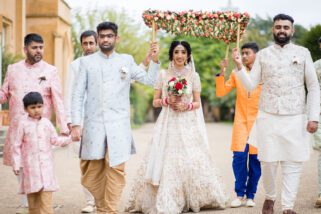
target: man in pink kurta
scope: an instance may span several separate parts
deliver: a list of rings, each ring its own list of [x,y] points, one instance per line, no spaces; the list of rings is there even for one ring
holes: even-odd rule
[[[27,34],[24,40],[25,45],[24,50],[26,57],[27,58],[14,64],[8,66],[6,76],[3,84],[0,90],[0,102],[1,104],[9,102],[9,110],[10,124],[7,135],[4,148],[4,155],[3,160],[5,165],[12,166],[12,147],[16,132],[19,118],[25,114],[22,99],[27,93],[33,91],[38,92],[43,96],[44,102],[44,112],[43,117],[50,119],[52,114],[52,109],[54,108],[57,120],[60,126],[61,133],[66,134],[69,132],[65,115],[60,82],[57,70],[55,67],[42,60],[44,49],[44,42],[40,35],[34,34]],[[26,206],[26,199],[23,199],[21,205]]]
[[[12,141],[15,136],[17,126],[17,122],[20,117],[25,114],[22,99],[28,92],[35,91],[40,93],[44,99],[44,114],[43,116],[50,119],[52,114],[52,109],[53,107],[60,126],[61,133],[69,133],[68,129],[64,109],[60,81],[56,67],[53,66],[42,60],[43,48],[43,42],[38,41],[37,38],[41,36],[34,34],[28,34],[25,38],[25,40],[31,38],[32,42],[28,44],[25,44],[26,59],[8,66],[6,76],[3,84],[0,90],[0,103],[9,102],[9,110],[10,124],[4,148],[4,156],[3,160],[5,165],[12,166],[12,153],[11,149],[12,145]],[[31,51],[35,51],[35,53],[28,53],[28,46],[30,46]],[[35,41],[32,40],[33,36],[36,38]],[[35,46],[38,50],[32,50]],[[32,60],[32,57],[37,59]]]

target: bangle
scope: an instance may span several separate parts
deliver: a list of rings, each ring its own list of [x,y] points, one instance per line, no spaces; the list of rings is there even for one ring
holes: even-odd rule
[[[164,106],[168,106],[168,98],[166,97],[162,99],[161,100],[161,105]]]
[[[188,104],[188,109],[189,111],[193,110],[194,107],[192,102]]]

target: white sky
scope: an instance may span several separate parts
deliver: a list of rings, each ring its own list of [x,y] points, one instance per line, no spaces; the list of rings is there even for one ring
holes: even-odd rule
[[[179,11],[192,9],[195,10],[220,10],[227,5],[228,0],[65,0],[72,8],[79,7],[83,9],[90,8],[114,7],[118,9],[124,8],[135,20],[142,20],[141,15],[143,10],[150,9],[168,10]],[[321,24],[321,0],[232,0],[232,6],[239,8],[239,12],[248,12],[253,17],[257,14],[264,18],[268,15],[272,17],[279,13],[286,13],[292,16],[297,24],[300,24],[307,28],[317,24]]]

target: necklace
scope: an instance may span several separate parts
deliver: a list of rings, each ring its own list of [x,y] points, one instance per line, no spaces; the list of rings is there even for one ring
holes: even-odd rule
[[[186,75],[188,73],[189,69],[185,67],[181,69],[178,69],[173,66],[171,69],[171,70],[174,75],[175,76],[179,77],[179,78]]]

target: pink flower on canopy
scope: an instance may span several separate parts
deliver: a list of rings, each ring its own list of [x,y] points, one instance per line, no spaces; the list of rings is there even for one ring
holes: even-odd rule
[[[174,77],[170,79],[169,82],[175,81],[176,79],[176,77]]]
[[[238,19],[239,17],[240,19],[240,14],[238,13],[234,13],[234,15],[233,16]]]

